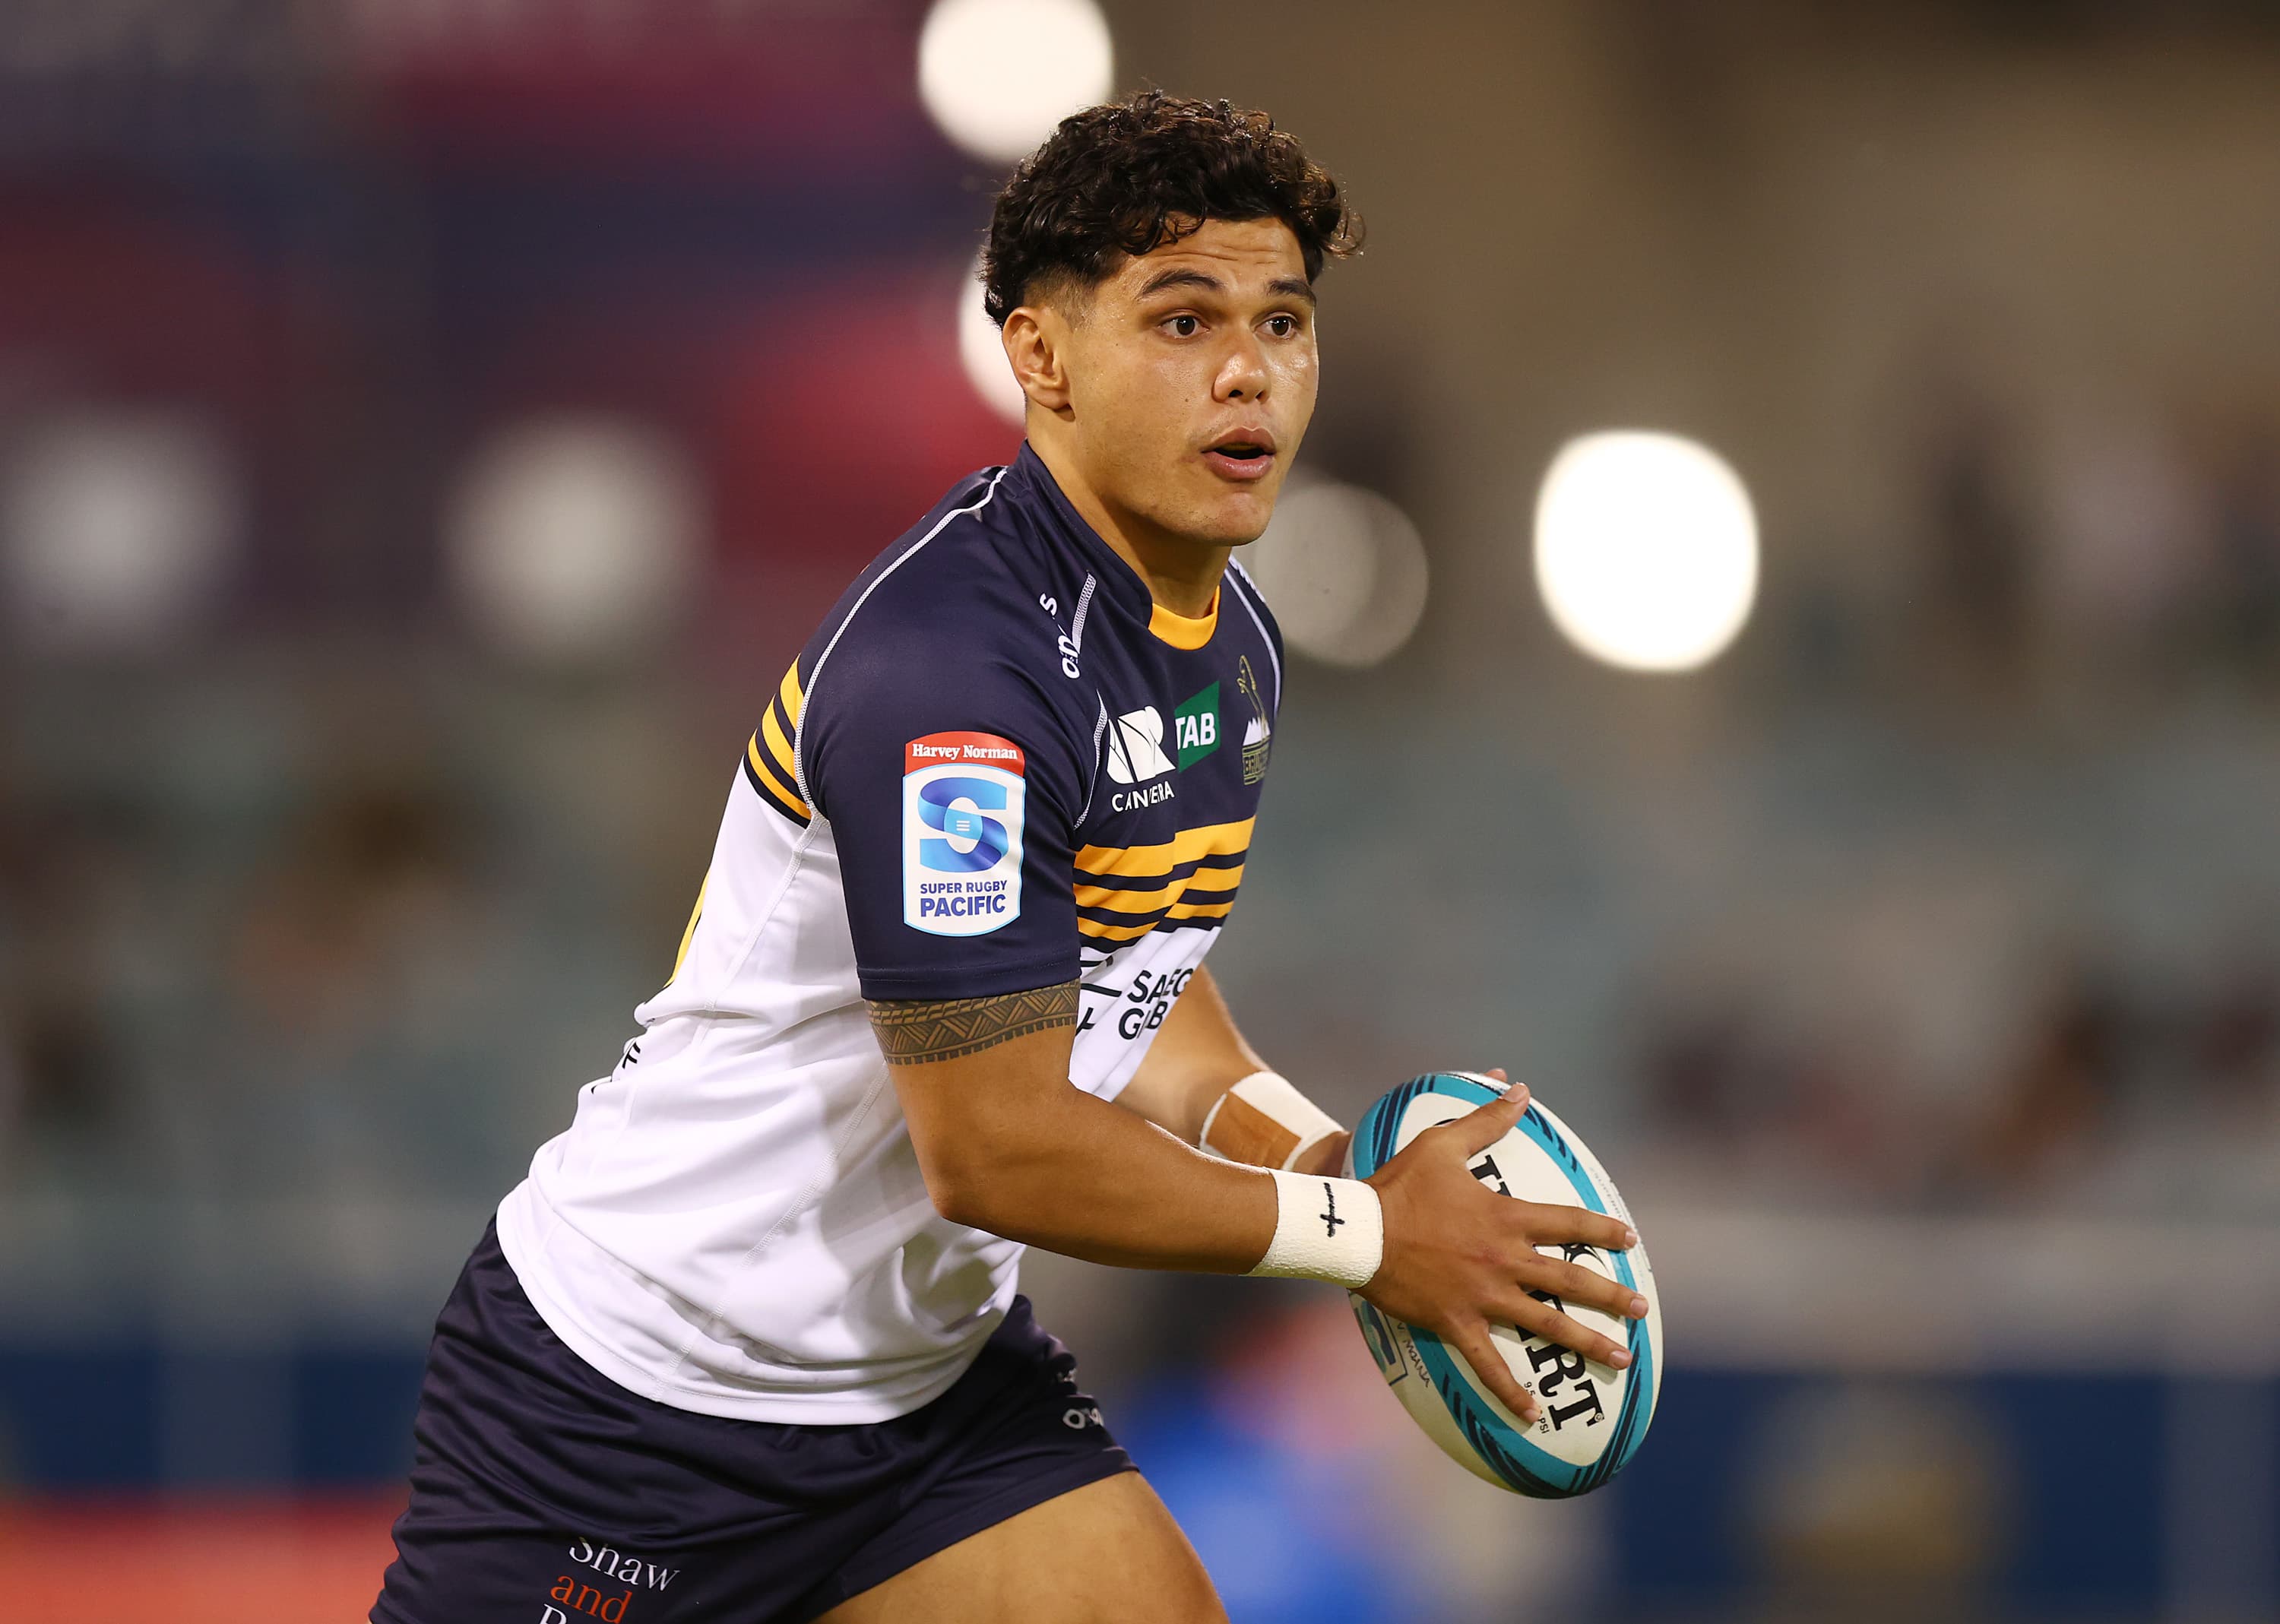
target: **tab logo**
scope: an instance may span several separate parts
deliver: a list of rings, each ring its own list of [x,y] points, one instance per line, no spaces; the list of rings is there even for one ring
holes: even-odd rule
[[[1221,741],[1219,705],[1220,684],[1215,682],[1176,707],[1174,717],[1178,768],[1181,772],[1215,751]]]
[[[905,922],[913,928],[943,936],[971,936],[991,933],[1020,917],[1025,798],[1025,758],[1018,746],[997,735],[954,731],[928,735],[906,743],[903,792],[903,863]]]

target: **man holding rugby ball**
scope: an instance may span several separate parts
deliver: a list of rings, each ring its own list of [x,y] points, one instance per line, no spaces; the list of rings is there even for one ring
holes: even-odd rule
[[[412,1497],[374,1619],[386,1624],[666,1620],[1205,1620],[1224,1617],[1201,1564],[1014,1289],[1024,1245],[1130,1267],[1316,1277],[1356,1289],[1386,1313],[1440,1334],[1523,1420],[1537,1408],[1490,1347],[1490,1323],[1512,1324],[1621,1368],[1629,1355],[1540,1297],[1643,1315],[1629,1288],[1537,1251],[1570,1242],[1620,1251],[1636,1238],[1615,1219],[1492,1196],[1466,1168],[1521,1116],[1523,1088],[1421,1137],[1367,1183],[1339,1177],[1347,1135],[1245,1044],[1202,962],[1239,888],[1282,698],[1280,635],[1231,550],[1264,531],[1317,396],[1316,278],[1357,236],[1336,183],[1263,114],[1150,93],[1073,116],[1017,171],[997,204],[985,261],[985,301],[1028,403],[1020,457],[967,479],[859,576],[789,668],[748,743],[672,980],[638,1012],[643,1030],[504,1204],[440,1317],[420,1403]]]

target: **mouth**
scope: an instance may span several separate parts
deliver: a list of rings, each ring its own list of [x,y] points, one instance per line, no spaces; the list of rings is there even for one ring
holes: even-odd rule
[[[1202,454],[1204,460],[1221,477],[1239,482],[1254,481],[1266,476],[1274,468],[1276,453],[1272,435],[1263,430],[1244,429],[1230,435],[1205,448]]]

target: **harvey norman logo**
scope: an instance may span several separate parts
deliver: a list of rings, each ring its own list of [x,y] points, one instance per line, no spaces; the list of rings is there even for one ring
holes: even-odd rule
[[[1005,766],[1018,774],[1023,767],[1023,756],[1019,748],[1006,742],[990,740],[987,735],[944,735],[911,742],[906,748],[910,762],[957,761],[984,762]]]

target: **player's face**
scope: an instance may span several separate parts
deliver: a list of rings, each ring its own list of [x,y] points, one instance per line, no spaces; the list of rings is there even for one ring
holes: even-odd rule
[[[1175,242],[1132,259],[1093,290],[1066,334],[1071,447],[1093,491],[1118,516],[1193,542],[1223,546],[1250,542],[1262,532],[1313,410],[1319,380],[1314,304],[1297,238],[1279,219],[1208,222]]]

